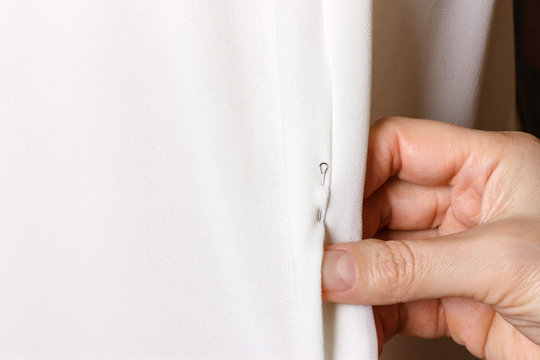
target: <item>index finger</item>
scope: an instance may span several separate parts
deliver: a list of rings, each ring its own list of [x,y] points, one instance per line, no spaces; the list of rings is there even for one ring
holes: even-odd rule
[[[412,183],[424,185],[447,185],[457,173],[471,153],[471,136],[476,131],[454,125],[437,121],[397,117],[392,117],[380,120],[373,124],[370,131],[368,149],[364,198],[368,197],[391,177],[396,176],[401,179]]]

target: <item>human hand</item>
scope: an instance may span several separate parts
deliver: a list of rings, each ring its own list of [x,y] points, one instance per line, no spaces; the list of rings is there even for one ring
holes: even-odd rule
[[[428,120],[388,118],[373,124],[370,135],[364,199],[363,222],[364,236],[387,240],[370,239],[356,242],[329,245],[325,250],[323,265],[323,299],[330,302],[373,305],[380,346],[397,333],[428,338],[450,336],[477,357],[490,359],[540,359],[540,141],[532,136],[516,132],[484,132]]]

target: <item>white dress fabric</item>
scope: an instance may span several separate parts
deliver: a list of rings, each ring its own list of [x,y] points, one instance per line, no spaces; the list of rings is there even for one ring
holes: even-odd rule
[[[369,120],[384,115],[423,116],[472,126],[474,122],[494,1],[380,1],[375,7],[367,0],[229,0],[130,1],[50,0],[0,0],[0,359],[376,359],[377,341],[370,307],[321,304],[320,271],[324,243],[360,240],[362,195]],[[372,23],[374,11],[388,13],[391,24]]]

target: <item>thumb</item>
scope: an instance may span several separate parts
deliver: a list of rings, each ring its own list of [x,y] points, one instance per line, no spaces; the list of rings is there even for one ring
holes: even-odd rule
[[[508,289],[516,286],[511,273],[513,267],[508,261],[503,243],[508,243],[500,229],[486,225],[455,234],[427,240],[394,240],[386,241],[371,239],[355,242],[330,245],[325,250],[322,271],[322,290],[324,300],[332,302],[358,304],[382,305],[452,296],[470,297],[488,304],[494,305],[503,298]],[[510,264],[509,269],[504,269],[504,264]]]

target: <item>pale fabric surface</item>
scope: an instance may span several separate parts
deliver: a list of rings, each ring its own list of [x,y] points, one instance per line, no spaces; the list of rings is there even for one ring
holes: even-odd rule
[[[62,1],[0,0],[0,356],[10,359],[376,359],[376,337],[370,308],[320,304],[320,266],[324,242],[349,241],[361,238],[361,204],[369,120],[384,115],[423,116],[473,126],[482,93],[486,49],[494,1],[377,2],[358,0],[320,1],[210,1]],[[324,181],[319,169],[321,161],[330,164]]]

